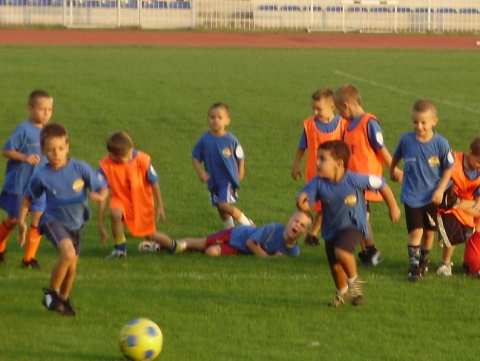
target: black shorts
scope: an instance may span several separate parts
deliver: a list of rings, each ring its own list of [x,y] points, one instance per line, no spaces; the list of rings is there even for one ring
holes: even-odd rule
[[[363,233],[358,229],[345,229],[347,230],[340,231],[334,239],[325,242],[325,249],[329,265],[331,266],[338,263],[335,253],[335,248],[339,248],[353,254],[356,246],[358,246],[363,239],[365,238]]]
[[[459,244],[464,243],[472,236],[474,229],[470,227],[463,225],[453,214],[449,213],[442,213],[437,216],[438,221],[438,225],[439,231],[443,240],[445,244],[448,248]]]
[[[407,229],[408,233],[409,233],[416,229],[421,229],[428,230],[432,231],[437,229],[437,216],[438,208],[435,204],[431,203],[422,207],[416,208],[411,207],[405,203],[404,205],[406,221]]]

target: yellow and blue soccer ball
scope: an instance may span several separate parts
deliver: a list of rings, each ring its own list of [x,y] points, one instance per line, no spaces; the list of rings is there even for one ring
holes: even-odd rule
[[[137,318],[126,324],[121,330],[119,343],[121,352],[127,360],[136,361],[147,361],[156,359],[159,355],[162,349],[163,341],[163,336],[160,329],[156,323],[146,318]]]

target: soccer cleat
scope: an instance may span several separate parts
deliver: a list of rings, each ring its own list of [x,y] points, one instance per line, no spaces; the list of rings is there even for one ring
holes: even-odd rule
[[[453,263],[451,262],[443,262],[442,260],[442,264],[437,270],[437,274],[441,276],[445,276],[447,277],[452,276],[452,269]]]
[[[313,247],[319,246],[320,245],[320,241],[319,240],[316,236],[310,234],[306,236],[304,241],[305,245]]]
[[[161,250],[161,245],[158,243],[154,241],[142,241],[138,246],[138,251],[141,252],[157,252]]]
[[[416,282],[421,280],[422,276],[422,268],[418,266],[414,266],[410,268],[408,276],[408,280],[412,282]]]
[[[46,310],[63,313],[65,311],[65,307],[58,295],[54,290],[47,288],[43,288],[44,296],[42,300],[42,305],[48,309]]]
[[[62,314],[65,316],[69,316],[72,317],[76,316],[76,313],[72,306],[69,299],[66,300],[60,300],[64,307],[64,310]]]
[[[429,259],[423,258],[421,258],[419,262],[419,267],[421,268],[422,272],[422,277],[425,276],[425,275],[428,271],[429,263],[430,265]]]
[[[352,285],[349,285],[349,291],[348,289],[349,296],[351,299],[351,304],[355,306],[357,306],[361,305],[364,299],[364,295],[362,285],[365,282],[357,278],[353,283]]]
[[[341,295],[337,293],[336,294],[334,297],[328,304],[331,307],[339,307],[345,305],[345,301],[348,297],[348,293],[344,295]]]
[[[456,193],[454,191],[453,186],[451,186],[446,190],[445,191],[442,200],[439,206],[437,207],[441,210],[448,210],[454,208],[460,204],[461,200],[461,199],[457,197]]]
[[[2,265],[6,264],[5,257],[5,252],[1,252],[0,255],[0,265]]]
[[[121,258],[125,258],[127,255],[127,253],[128,252],[117,249],[114,249],[110,254],[105,257],[105,259]]]
[[[367,267],[376,266],[383,260],[381,254],[376,248],[375,246],[370,246],[372,247],[369,247],[363,251],[358,253],[358,256],[362,264]]]
[[[21,268],[26,269],[40,269],[40,265],[39,264],[35,259],[31,259],[30,261],[26,261],[23,259],[22,258],[21,264]]]
[[[248,218],[248,220],[251,226],[257,227],[256,226],[256,225],[252,219]]]

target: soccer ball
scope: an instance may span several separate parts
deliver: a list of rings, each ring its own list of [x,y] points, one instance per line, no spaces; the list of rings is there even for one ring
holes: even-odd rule
[[[120,350],[127,360],[136,361],[144,361],[153,360],[158,357],[161,351],[163,343],[163,336],[161,331],[157,324],[150,320],[145,318],[137,318],[126,324],[121,331],[119,340]]]

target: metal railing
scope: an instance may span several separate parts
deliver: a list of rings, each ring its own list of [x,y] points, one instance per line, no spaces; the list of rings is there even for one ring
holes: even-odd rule
[[[187,1],[133,0],[0,0],[0,26],[21,26],[42,25],[49,26],[109,28],[131,27],[165,29],[192,28],[208,28],[252,30],[281,29],[319,31],[368,32],[417,32],[480,33],[480,0],[474,0],[290,0],[191,0]]]

